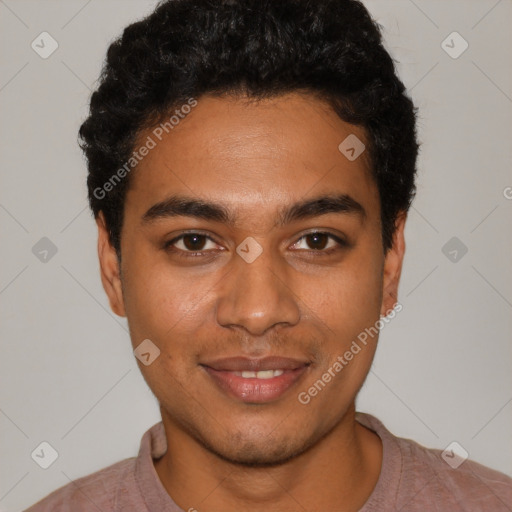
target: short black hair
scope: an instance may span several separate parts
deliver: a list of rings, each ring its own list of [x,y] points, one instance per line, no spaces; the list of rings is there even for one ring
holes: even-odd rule
[[[150,15],[126,27],[122,35],[109,46],[97,88],[91,96],[89,115],[79,129],[80,143],[88,162],[88,198],[94,218],[103,210],[111,242],[120,258],[120,236],[123,222],[124,200],[131,180],[125,169],[140,134],[172,114],[174,109],[198,99],[204,94],[243,96],[254,100],[274,97],[291,92],[306,92],[326,102],[343,121],[362,127],[365,134],[372,176],[378,187],[381,204],[382,241],[385,253],[391,246],[398,214],[408,211],[415,193],[416,160],[419,147],[416,134],[416,109],[396,73],[393,60],[384,47],[380,29],[361,2],[356,0],[166,0],[159,3]],[[124,164],[125,172],[119,173]]]

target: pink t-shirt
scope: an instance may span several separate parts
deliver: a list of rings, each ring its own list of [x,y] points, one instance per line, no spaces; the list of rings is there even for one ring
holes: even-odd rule
[[[378,419],[369,414],[357,412],[356,417],[357,421],[377,433],[383,442],[383,461],[379,478],[373,492],[359,512],[401,511],[406,512],[478,512],[512,512],[512,478],[468,459],[455,469],[441,458],[442,450],[426,448],[412,440],[397,437],[390,433]],[[163,486],[151,461],[160,457],[168,450],[163,425],[160,421],[143,434],[138,456],[121,461],[106,468],[61,487],[24,512],[185,512],[176,505]]]

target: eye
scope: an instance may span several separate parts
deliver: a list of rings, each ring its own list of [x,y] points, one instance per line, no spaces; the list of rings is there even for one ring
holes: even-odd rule
[[[216,249],[217,245],[214,240],[205,234],[194,232],[183,234],[163,244],[165,249],[185,257],[201,255],[202,251],[206,251],[210,249]],[[209,242],[212,246],[208,247]],[[180,253],[186,253],[184,254],[179,254]]]
[[[219,245],[208,235],[198,232],[191,232],[182,234],[165,243],[164,249],[175,254],[180,257],[200,257],[219,248]],[[293,246],[294,249],[304,250],[317,253],[326,254],[330,254],[350,245],[338,236],[328,232],[321,232],[317,231],[302,236]]]
[[[329,232],[313,232],[303,236],[295,243],[294,247],[303,250],[311,250],[314,252],[322,252],[328,254],[348,245],[346,242],[339,237]],[[303,247],[296,247],[302,242]],[[310,246],[305,248],[304,245]]]

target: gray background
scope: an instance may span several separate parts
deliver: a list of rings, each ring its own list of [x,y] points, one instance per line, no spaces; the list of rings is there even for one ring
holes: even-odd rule
[[[86,206],[85,163],[76,142],[77,130],[87,111],[88,99],[110,41],[129,23],[148,13],[157,2],[148,0],[32,1],[0,0],[1,52],[0,104],[1,112],[1,164],[0,217],[2,232],[0,279],[1,321],[0,461],[0,511],[18,511],[62,485],[122,459],[136,455],[142,433],[160,419],[157,403],[141,376],[132,353],[125,320],[111,313],[99,279],[95,226]],[[364,2],[384,28],[387,48],[399,62],[398,71],[420,110],[419,135],[423,144],[419,162],[418,194],[405,231],[408,242],[400,295],[403,311],[383,330],[374,365],[358,401],[358,409],[377,415],[393,433],[442,450],[455,439],[468,451],[472,459],[512,475],[512,359],[511,355],[512,309],[512,205],[511,144],[512,107],[511,36],[512,2],[508,0],[374,0]],[[44,471],[30,456],[43,440],[49,442],[60,455],[53,465]],[[469,48],[455,60],[444,51],[440,43],[455,30],[469,43]],[[45,30],[60,44],[50,58],[42,59],[30,45]],[[45,236],[58,248],[44,263],[31,250]],[[442,249],[453,236],[457,245]],[[461,242],[469,249],[461,258]]]

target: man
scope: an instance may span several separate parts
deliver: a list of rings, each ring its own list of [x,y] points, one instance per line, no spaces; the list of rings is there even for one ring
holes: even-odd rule
[[[28,510],[32,512],[67,510],[80,511],[339,511],[512,510],[512,478],[469,460],[449,466],[438,451],[392,435],[375,416],[355,412],[355,399],[371,367],[380,328],[400,307],[397,294],[405,248],[404,225],[414,193],[417,150],[414,108],[381,41],[380,30],[357,0],[172,0],[161,3],[149,17],[126,28],[122,37],[110,46],[99,87],[92,96],[89,116],[79,131],[89,167],[89,200],[98,225],[98,247],[102,282],[114,313],[127,317],[133,348],[144,378],[159,401],[163,421],[144,433],[138,458],[127,459],[59,489]]]

